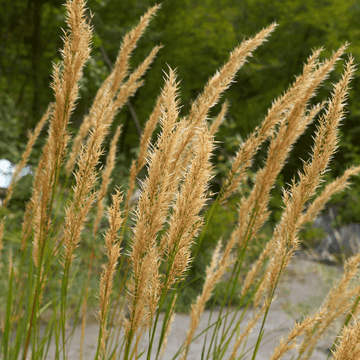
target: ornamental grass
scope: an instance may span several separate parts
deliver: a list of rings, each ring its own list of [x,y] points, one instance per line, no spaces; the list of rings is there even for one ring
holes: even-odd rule
[[[340,125],[344,117],[349,85],[355,70],[353,57],[348,56],[340,79],[327,100],[315,105],[311,101],[324,81],[344,55],[346,44],[324,60],[319,59],[322,49],[314,50],[304,65],[302,72],[281,96],[274,100],[264,119],[240,145],[219,193],[211,192],[211,180],[214,176],[212,157],[217,146],[216,135],[226,116],[229,103],[224,101],[219,114],[212,122],[208,113],[219,102],[241,68],[276,28],[275,22],[231,51],[228,61],[217,70],[191,105],[189,113],[180,118],[180,83],[171,64],[164,71],[164,84],[140,138],[138,157],[132,160],[127,186],[122,188],[111,185],[121,127],[111,131],[114,118],[144,82],[144,77],[162,46],[156,46],[136,69],[130,69],[129,60],[137,42],[160,7],[156,5],[141,17],[138,25],[125,35],[112,70],[96,94],[90,112],[85,114],[77,134],[70,134],[68,127],[79,93],[79,83],[91,51],[92,29],[84,0],[67,0],[67,28],[63,34],[62,62],[54,65],[52,87],[55,98],[31,135],[0,211],[0,247],[2,262],[0,277],[6,279],[4,311],[0,313],[1,359],[70,359],[69,346],[75,328],[82,327],[79,358],[85,358],[86,318],[92,284],[96,283],[98,332],[95,359],[160,359],[166,347],[179,297],[188,288],[187,276],[192,265],[201,254],[200,246],[206,239],[207,229],[217,211],[234,198],[238,203],[237,222],[229,237],[219,239],[206,270],[203,287],[190,308],[190,323],[185,340],[172,358],[189,359],[200,320],[211,298],[216,296],[216,286],[227,275],[224,299],[220,299],[220,310],[208,320],[202,359],[240,359],[245,352],[253,360],[262,344],[267,317],[281,276],[300,247],[299,231],[318,215],[332,195],[347,188],[350,176],[359,175],[360,167],[351,167],[340,177],[323,186],[324,175],[338,146]],[[331,324],[338,318],[343,319],[343,326],[328,358],[335,359],[358,359],[360,352],[359,285],[357,281],[360,253],[345,261],[343,277],[330,292],[318,311],[299,322],[268,356],[270,360],[280,359],[291,349],[297,347],[297,360],[311,358],[316,345],[326,334]],[[305,161],[296,178],[282,190],[283,208],[281,217],[255,261],[244,273],[245,255],[254,245],[271,213],[269,203],[274,185],[295,143],[312,122],[317,121],[309,160]],[[47,121],[47,138],[34,175],[31,200],[27,203],[22,225],[22,235],[15,251],[9,251],[2,239],[6,231],[8,208],[20,171],[26,164],[36,139]],[[257,171],[250,192],[243,191],[256,155],[264,143],[268,149],[263,164]],[[246,339],[258,322],[261,326],[255,346],[246,350]],[[83,283],[76,282],[78,271],[86,272]],[[143,337],[149,340],[145,352],[139,345]],[[91,270],[99,259],[102,265],[95,273]],[[110,151],[105,154],[104,143],[109,138]],[[252,315],[246,323],[243,316],[251,310]],[[106,154],[106,165],[102,167],[99,160]],[[56,345],[54,353],[49,352],[51,343]],[[84,248],[91,248],[91,255],[85,253]],[[111,201],[106,210],[108,194]],[[160,337],[154,335],[161,328]]]

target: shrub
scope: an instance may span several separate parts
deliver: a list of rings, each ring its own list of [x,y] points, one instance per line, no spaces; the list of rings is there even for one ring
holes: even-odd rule
[[[191,307],[191,320],[186,339],[176,355],[186,359],[206,303],[214,293],[213,304],[221,304],[219,315],[207,329],[214,328],[209,353],[213,358],[223,357],[231,338],[235,339],[231,359],[237,358],[240,346],[257,321],[263,320],[253,355],[254,360],[261,342],[265,323],[279,278],[299,246],[299,230],[319,213],[331,195],[346,188],[350,176],[358,174],[360,167],[353,167],[345,171],[344,175],[325,186],[320,194],[316,194],[338,142],[338,127],[343,116],[348,87],[354,71],[353,59],[349,57],[342,76],[326,102],[311,106],[310,100],[346,49],[346,44],[325,61],[319,60],[321,50],[315,50],[304,66],[303,72],[272,105],[263,121],[240,146],[219,193],[212,195],[209,186],[213,173],[211,160],[214,150],[214,136],[226,112],[226,104],[215,121],[208,124],[208,112],[219,100],[249,56],[266,40],[277,25],[273,24],[234,49],[228,60],[207,83],[203,91],[192,104],[188,116],[179,119],[180,102],[176,72],[169,67],[164,78],[165,84],[142,134],[138,156],[132,163],[126,195],[118,187],[113,191],[107,213],[108,224],[103,232],[104,199],[108,191],[121,127],[114,132],[104,168],[98,168],[103,145],[115,115],[141,85],[143,76],[160,48],[156,47],[136,70],[129,72],[129,58],[139,38],[159,6],[154,6],[141,19],[139,25],[125,36],[112,72],[98,90],[90,113],[86,115],[68,153],[71,136],[67,129],[76,101],[83,68],[90,55],[92,29],[85,15],[84,0],[69,0],[66,4],[68,30],[64,33],[63,62],[54,66],[52,89],[56,98],[30,137],[17,173],[25,166],[33,145],[45,122],[49,120],[48,137],[35,173],[32,194],[24,215],[21,238],[14,250],[3,249],[4,264],[1,275],[6,281],[6,307],[3,311],[1,353],[3,359],[47,358],[50,342],[54,339],[56,346],[55,358],[66,357],[69,340],[66,334],[66,326],[76,327],[85,313],[94,284],[100,277],[92,271],[101,271],[98,293],[99,309],[99,334],[96,358],[126,359],[138,357],[139,338],[147,333],[149,340],[147,359],[156,346],[156,359],[160,356],[172,324],[177,299],[188,287],[186,279],[190,266],[204,255],[199,250],[208,239],[214,213],[222,214],[222,220],[236,223],[231,231],[227,228],[222,239],[213,239],[214,247],[201,290]],[[355,358],[359,351],[359,322],[349,322],[358,313],[359,285],[351,281],[357,275],[360,253],[346,261],[342,280],[331,291],[319,311],[297,324],[275,350],[270,359],[279,359],[292,347],[299,336],[305,336],[298,350],[300,359],[310,356],[317,342],[337,316],[350,312],[334,355],[335,359]],[[261,231],[270,215],[269,203],[271,191],[294,143],[322,110],[310,158],[290,185],[283,189],[283,212],[271,234],[264,236]],[[269,143],[265,165],[256,172],[251,187],[245,186],[253,159],[262,144],[268,139]],[[17,177],[16,173],[1,209],[0,239],[6,231],[6,214]],[[134,197],[137,176],[146,164],[147,174],[142,180],[139,198]],[[251,303],[255,316],[240,328],[242,317],[233,316],[247,311]],[[235,200],[238,204],[236,222],[224,212]],[[106,261],[103,265],[97,244],[103,240]],[[162,130],[151,145],[150,138],[158,122]],[[155,329],[162,325],[161,338],[155,343]],[[214,291],[227,272],[227,281]],[[160,311],[165,311],[164,321],[160,324]],[[125,333],[121,338],[119,328]]]

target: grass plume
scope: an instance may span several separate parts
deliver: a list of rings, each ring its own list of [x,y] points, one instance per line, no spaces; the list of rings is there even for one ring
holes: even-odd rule
[[[346,50],[346,43],[324,61],[320,59],[322,48],[313,51],[295,81],[272,104],[263,120],[240,146],[216,197],[211,191],[211,182],[215,173],[212,162],[218,129],[223,125],[229,105],[226,100],[212,124],[208,121],[210,112],[233,82],[237,73],[276,28],[275,23],[243,42],[231,52],[228,60],[209,80],[202,91],[192,103],[188,114],[180,118],[180,85],[175,71],[169,65],[164,74],[164,85],[141,134],[138,156],[133,158],[126,189],[111,191],[112,174],[116,169],[116,152],[121,126],[110,135],[113,119],[144,82],[144,77],[162,46],[157,44],[137,68],[130,70],[130,57],[149,23],[161,6],[155,5],[145,13],[136,27],[125,35],[110,73],[96,93],[90,113],[84,115],[82,125],[72,141],[71,152],[66,151],[71,138],[68,127],[79,93],[79,84],[86,61],[90,56],[92,28],[85,15],[87,11],[84,0],[68,0],[66,4],[68,29],[64,31],[61,63],[54,66],[52,87],[55,99],[32,133],[0,211],[0,256],[8,261],[1,263],[0,274],[7,283],[4,313],[0,312],[1,340],[0,359],[24,359],[68,358],[71,338],[88,305],[89,293],[96,282],[98,331],[95,359],[159,359],[166,349],[179,297],[187,291],[189,270],[202,255],[200,246],[207,235],[207,227],[221,205],[226,210],[230,201],[238,201],[236,223],[229,235],[218,241],[206,270],[203,285],[191,307],[189,330],[174,358],[189,359],[202,315],[212,297],[220,303],[219,310],[209,321],[202,350],[203,358],[238,358],[245,354],[245,340],[259,322],[260,330],[250,358],[254,360],[262,343],[267,318],[281,276],[300,247],[300,230],[317,216],[331,196],[349,187],[349,177],[360,174],[360,166],[353,166],[319,191],[339,141],[339,127],[344,117],[349,85],[355,71],[354,59],[350,56],[330,98],[314,105],[312,100]],[[337,318],[350,313],[333,345],[333,359],[357,359],[359,355],[359,286],[356,281],[360,256],[359,252],[346,260],[342,279],[330,292],[319,310],[295,325],[269,356],[270,360],[281,359],[304,336],[297,351],[297,360],[310,358],[318,342]],[[271,213],[270,200],[275,183],[299,137],[317,120],[318,124],[309,160],[303,162],[303,169],[283,191],[283,211],[280,219],[255,260],[246,268],[247,254],[253,250]],[[25,209],[21,235],[15,251],[3,241],[7,228],[6,216],[19,173],[26,164],[33,145],[48,119],[48,136],[35,171],[31,198]],[[242,192],[242,186],[259,150],[267,141],[268,146],[263,166],[256,172],[250,192]],[[104,169],[100,164],[105,142],[109,134],[112,138]],[[133,201],[137,177],[140,183],[139,198]],[[83,324],[80,357],[84,354],[85,327]],[[84,269],[88,269],[85,284],[77,283]],[[101,221],[108,201],[107,226]],[[243,323],[244,315],[251,310],[253,315],[247,323]],[[224,284],[223,298],[218,299],[220,281]],[[144,337],[148,342],[146,350],[140,348]],[[88,244],[92,249],[89,258],[85,255]],[[49,355],[51,343],[55,343],[54,353]],[[161,131],[154,137],[158,125]],[[67,188],[68,179],[74,184]],[[141,175],[146,166],[146,176]],[[110,201],[106,195],[112,192]]]

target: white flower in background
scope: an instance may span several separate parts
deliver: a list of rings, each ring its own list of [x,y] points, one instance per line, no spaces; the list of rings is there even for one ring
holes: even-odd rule
[[[0,162],[0,188],[7,188],[10,184],[12,177],[12,175],[15,169],[15,165],[12,164],[9,160],[5,159],[1,159]],[[27,166],[20,172],[19,177],[22,177],[28,174],[32,174],[33,173],[30,166]]]

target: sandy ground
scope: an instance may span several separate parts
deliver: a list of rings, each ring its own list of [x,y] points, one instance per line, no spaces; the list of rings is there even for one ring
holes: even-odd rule
[[[265,335],[257,355],[256,360],[265,360],[269,359],[282,336],[286,335],[293,326],[295,320],[300,320],[302,316],[318,308],[330,287],[332,282],[341,275],[341,269],[318,264],[306,259],[296,258],[286,271],[278,287],[275,299],[270,309],[266,323]],[[172,359],[185,338],[189,322],[189,316],[185,314],[176,314],[163,359],[168,360]],[[98,326],[94,324],[87,325],[85,336],[84,359],[93,359],[96,351],[96,338],[98,334]],[[327,359],[328,349],[331,345],[340,324],[336,325],[329,336],[318,345],[311,359],[318,360],[323,360]],[[69,347],[68,358],[72,360],[79,359],[81,329],[76,329],[73,339]],[[197,339],[191,346],[187,360],[201,359],[201,353],[204,336]],[[250,348],[255,344],[260,328],[259,323],[252,332],[247,342],[246,349]],[[202,318],[197,334],[206,328],[210,314],[207,310]],[[229,350],[223,358],[227,360],[232,350],[233,342],[229,345]],[[249,311],[241,324],[246,324],[252,313]],[[249,351],[242,359],[250,359],[253,351]],[[289,352],[283,359],[290,359],[295,352]],[[145,339],[141,345],[141,349],[147,349],[147,342]],[[54,350],[53,344],[50,349],[50,355]],[[156,339],[161,335],[157,332]],[[214,311],[216,316],[218,311]],[[155,354],[156,348],[153,352]]]

